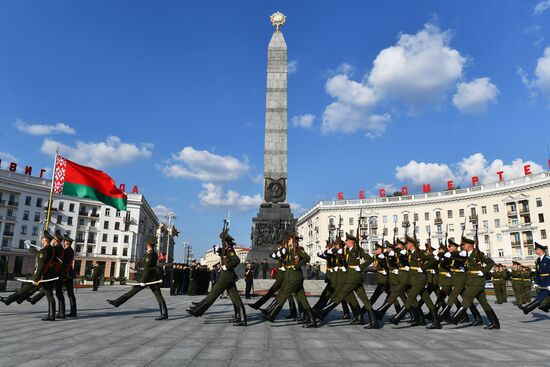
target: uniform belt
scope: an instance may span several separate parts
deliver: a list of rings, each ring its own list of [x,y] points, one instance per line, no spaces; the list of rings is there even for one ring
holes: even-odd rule
[[[544,277],[550,276],[550,274],[548,273],[544,273],[542,274],[538,274],[539,276]]]
[[[440,270],[439,274],[443,275],[447,275],[450,273],[448,272],[441,272]]]
[[[416,270],[420,269],[420,267],[410,267],[411,270]]]
[[[406,267],[401,267],[397,269],[401,270],[406,271],[405,268]]]
[[[285,266],[286,269],[291,269],[295,267],[292,265],[288,266]]]
[[[460,273],[463,272],[459,269],[451,269],[451,272],[456,273]]]
[[[328,270],[332,270],[335,268],[333,267],[327,267]]]
[[[472,274],[476,274],[481,270],[471,270],[473,271],[468,271],[468,273]]]
[[[510,278],[513,280],[517,281],[521,281],[524,279],[522,278]]]

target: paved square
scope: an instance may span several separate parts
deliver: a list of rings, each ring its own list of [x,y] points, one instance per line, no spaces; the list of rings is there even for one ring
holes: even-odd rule
[[[397,327],[387,323],[382,330],[367,330],[336,319],[338,312],[334,313],[328,323],[317,329],[305,329],[283,318],[275,323],[264,322],[257,311],[248,308],[249,327],[234,327],[226,322],[234,314],[228,300],[220,300],[201,318],[190,317],[184,312],[191,302],[203,298],[183,296],[171,297],[165,293],[170,315],[169,321],[160,322],[153,320],[159,313],[154,297],[147,291],[142,292],[117,310],[106,303],[105,299],[114,297],[125,291],[125,287],[102,287],[98,293],[87,289],[78,290],[79,319],[66,319],[54,323],[39,321],[45,312],[46,303],[0,306],[0,366],[241,366],[451,366],[550,366],[548,335],[550,328],[550,315],[539,312],[525,317],[513,304],[493,305],[500,319],[502,330],[486,331],[481,328],[446,326],[443,330],[429,331],[422,327],[409,328],[406,322]]]

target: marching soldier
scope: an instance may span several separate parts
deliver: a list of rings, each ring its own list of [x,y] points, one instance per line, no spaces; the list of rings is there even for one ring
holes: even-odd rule
[[[72,248],[73,239],[65,233],[64,240],[64,254],[63,277],[63,283],[65,287],[69,301],[70,307],[70,311],[67,317],[77,317],[77,308],[76,299],[74,291],[74,282],[75,274],[73,266],[74,258],[74,251]]]
[[[543,311],[548,312],[550,305],[550,257],[546,254],[547,246],[545,246],[535,242],[535,251],[537,258],[535,265],[535,287],[537,290],[537,294],[536,299],[523,307],[520,307],[526,315],[539,306]]]
[[[64,295],[63,296],[64,274],[65,251],[61,241],[64,241],[64,236],[58,231],[57,231],[52,242],[55,253],[56,259],[54,269],[59,279],[54,282],[55,292],[56,297],[58,301],[58,310],[57,317],[63,319],[65,318],[65,311],[66,311]]]
[[[269,265],[267,261],[267,259],[263,259],[261,263],[262,278],[265,279],[267,279],[267,276]]]
[[[384,250],[383,244],[376,243],[374,251],[374,258],[373,269],[376,274],[377,285],[370,299],[371,303],[374,305],[382,293],[389,295],[388,270],[387,262],[385,261]],[[386,241],[388,244],[390,243]]]
[[[92,267],[92,273],[93,287],[92,291],[97,291],[99,286],[99,280],[100,276],[99,271],[99,265],[97,261],[96,261],[94,265]]]
[[[241,261],[233,248],[235,244],[234,240],[227,232],[223,231],[220,235],[224,247],[215,250],[221,258],[221,269],[220,276],[211,290],[205,298],[201,301],[188,308],[186,311],[190,314],[196,317],[201,317],[206,311],[218,298],[226,290],[233,304],[235,314],[235,318],[231,320],[234,326],[247,326],[247,315],[242,301],[237,291],[236,282],[238,278],[234,270]]]
[[[466,287],[463,293],[463,303],[462,307],[458,309],[452,317],[452,321],[455,325],[462,320],[463,316],[466,314],[466,310],[472,306],[474,299],[478,300],[489,319],[490,323],[485,329],[500,329],[499,321],[494,311],[487,301],[485,290],[486,277],[491,269],[494,265],[494,261],[478,249],[476,241],[462,237],[463,249],[466,253],[466,260],[464,264],[466,271]]]
[[[531,281],[533,274],[531,268],[526,266],[522,266],[521,268],[520,275],[522,282],[521,286],[522,290],[522,298],[523,304],[527,304],[531,302]]]
[[[498,264],[495,271],[492,272],[493,282],[496,299],[496,303],[498,304],[507,303],[507,281],[509,273],[506,269],[506,267],[501,264]]]
[[[33,247],[29,247],[29,252],[36,255],[37,266],[30,282],[25,282],[19,290],[7,297],[0,297],[0,301],[7,305],[15,301],[20,303],[31,295],[41,287],[44,291],[48,301],[48,315],[42,318],[43,321],[55,321],[56,313],[56,305],[53,293],[53,283],[52,279],[56,278],[56,274],[53,266],[55,258],[55,252],[50,243],[54,238],[48,231],[44,231],[41,242],[43,247],[38,251]]]
[[[157,245],[157,237],[153,235],[146,236],[147,250],[142,259],[143,269],[143,273],[138,281],[139,285],[133,286],[131,290],[114,300],[107,300],[108,303],[116,307],[118,307],[123,304],[147,286],[151,289],[159,305],[161,315],[154,320],[164,320],[168,319],[168,313],[166,304],[161,292],[157,265],[158,259],[158,255],[155,250],[155,246]]]
[[[516,261],[512,261],[512,268],[510,273],[512,288],[514,294],[515,300],[515,304],[519,306],[523,305],[524,301],[523,298],[523,279],[521,273],[521,263]]]

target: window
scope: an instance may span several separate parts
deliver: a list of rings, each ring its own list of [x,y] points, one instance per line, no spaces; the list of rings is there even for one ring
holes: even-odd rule
[[[354,219],[355,218],[351,217],[349,219],[349,225],[354,225]],[[115,229],[117,229],[116,226]]]
[[[34,221],[36,222],[40,222],[40,212],[35,212],[34,217]]]
[[[538,207],[542,207],[542,199],[540,198],[536,198],[536,206]]]
[[[126,257],[128,256],[128,248],[123,248],[123,256]]]
[[[38,226],[33,226],[32,231],[32,235],[35,236],[38,234]]]
[[[388,228],[384,227],[383,230],[383,235],[386,236],[388,235]]]
[[[449,232],[454,232],[454,224],[450,223],[452,224],[448,224],[448,228]]]
[[[476,217],[477,213],[476,214],[476,209],[475,207],[471,207],[470,209],[471,213],[469,214],[473,217]]]
[[[60,201],[58,204],[58,210],[63,211],[64,209],[64,202]]]
[[[426,233],[430,233],[430,227],[428,224],[425,228]]]
[[[462,217],[460,218],[464,217],[465,214],[464,209],[459,209],[459,217]]]
[[[36,201],[36,207],[42,207],[42,198],[37,198]]]
[[[108,240],[108,234],[102,234],[102,242],[107,242]]]
[[[125,230],[124,228],[125,231],[129,231],[130,224],[129,223],[125,223],[125,228],[124,226]]]
[[[67,217],[67,224],[69,225],[73,225],[73,217]]]
[[[115,216],[118,218],[120,218],[121,214],[120,210],[117,210]]]
[[[383,219],[383,223],[386,224],[387,224],[387,216],[385,215],[381,218]]]
[[[8,201],[8,205],[16,206],[15,201],[15,194],[10,194],[9,197]]]
[[[500,219],[496,219],[494,220],[495,226],[495,228],[500,228],[501,224]]]
[[[108,221],[104,221],[104,229],[109,229],[109,222]]]
[[[86,251],[87,254],[89,254],[93,253],[93,246],[87,246]]]
[[[21,228],[21,234],[27,234],[27,225],[22,225]]]
[[[335,219],[334,217],[330,217],[329,220],[329,224],[330,226],[334,226],[334,219]]]
[[[129,243],[129,236],[128,235],[124,235],[124,243]]]
[[[120,222],[115,222],[115,230],[120,230]],[[353,225],[353,223],[349,223],[352,225]],[[353,219],[352,217],[351,219]]]
[[[106,246],[102,246],[101,249],[101,254],[104,255],[106,254]]]
[[[546,230],[542,229],[540,232],[540,235],[541,239],[547,239],[547,237]]]
[[[116,257],[117,253],[117,249],[118,248],[114,247],[112,249],[112,255],[115,255]]]
[[[19,249],[24,249],[25,247],[24,240],[20,240],[19,243]]]
[[[424,214],[425,220],[429,220],[429,212],[425,212]]]
[[[397,223],[398,221],[398,215],[393,215],[393,223]]]
[[[91,220],[90,225],[91,227],[95,227],[96,221],[95,220]]]
[[[498,204],[494,204],[493,207],[494,214],[495,213],[499,213],[499,208]]]
[[[78,253],[80,253],[82,250],[82,246],[79,244],[77,244],[75,248],[75,252]]]
[[[482,210],[482,214],[487,214],[487,207],[486,206],[482,206],[481,208]]]
[[[544,221],[544,217],[543,213],[539,213],[538,215],[538,219],[540,223],[543,223]]]
[[[114,235],[113,237],[113,241],[114,243],[118,243],[119,236],[118,235]],[[353,230],[351,230],[351,234],[353,237]]]
[[[352,236],[356,235],[354,233],[354,229],[351,229],[350,231],[350,235]],[[114,242],[118,242],[118,236],[116,235],[114,235],[115,239]]]
[[[448,218],[451,219],[453,218],[453,212],[452,210],[448,210],[447,213]]]
[[[489,235],[484,235],[484,242],[485,244],[489,244]]]
[[[25,204],[26,206],[30,206],[31,204],[32,199],[31,196],[26,196],[25,200]]]
[[[500,258],[504,257],[504,253],[503,249],[499,249],[498,252],[499,257],[502,257]]]
[[[69,212],[74,212],[75,210],[75,205],[74,203],[70,203],[69,206]]]
[[[488,220],[483,220],[483,226],[484,230],[488,230]]]
[[[105,211],[105,216],[110,216],[110,208],[106,208]]]
[[[57,219],[56,223],[58,224],[62,224],[62,215],[58,215],[57,218]]]
[[[76,241],[77,242],[84,242],[84,240],[83,233],[81,232],[77,232]]]
[[[80,219],[79,218],[78,223],[79,226],[83,226],[84,224],[84,219]]]
[[[409,220],[409,214],[403,214],[403,220],[404,222],[408,222]]]
[[[497,234],[496,236],[497,242],[502,242],[502,236],[501,234]]]
[[[23,220],[28,221],[29,219],[29,213],[30,215],[29,211],[24,211],[23,218]]]
[[[414,213],[413,219],[414,221],[418,221],[419,219],[418,213]]]

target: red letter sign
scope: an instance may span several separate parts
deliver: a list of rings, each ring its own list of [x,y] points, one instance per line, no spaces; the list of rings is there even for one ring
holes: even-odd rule
[[[136,193],[135,194],[139,193],[139,191],[137,185],[134,185],[133,190],[132,188],[132,193]]]
[[[525,165],[524,166],[524,171],[525,175],[530,175],[532,173],[531,170],[531,165],[529,164]]]
[[[42,178],[44,173],[46,172],[46,169],[41,169],[40,173],[40,177]]]
[[[454,181],[450,180],[448,181],[447,182],[447,186],[448,190],[453,190],[453,182]]]
[[[478,176],[472,176],[472,186],[475,186],[477,182],[478,183],[479,183],[479,179]]]
[[[30,166],[26,166],[25,169],[24,173],[27,175],[31,175],[32,171],[32,167]]]
[[[402,196],[403,195],[408,195],[408,188],[407,186],[403,186],[401,189]]]
[[[503,181],[503,171],[498,171],[497,174],[499,177],[499,181]]]
[[[431,185],[429,184],[423,184],[423,193],[427,193],[431,192]]]
[[[364,199],[365,198],[364,191],[359,191],[359,197],[360,199]]]
[[[384,197],[386,196],[386,192],[384,188],[383,188],[379,190],[379,195],[380,197]]]
[[[17,164],[18,163],[11,162],[9,167],[9,171],[14,172],[16,172]]]
[[[119,190],[123,192],[125,192],[125,184],[120,184],[119,186]]]

